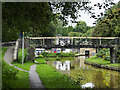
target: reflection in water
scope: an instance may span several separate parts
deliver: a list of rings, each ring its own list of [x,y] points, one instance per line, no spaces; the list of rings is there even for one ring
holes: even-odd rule
[[[56,69],[61,70],[70,70],[70,61],[65,61],[65,64],[64,62],[62,66],[62,64],[59,60],[58,62],[57,60]]]
[[[120,73],[115,71],[108,70],[100,68],[98,68],[88,65],[84,64],[84,60],[87,58],[84,56],[79,56],[81,57],[76,57],[76,59],[71,63],[74,63],[74,66],[72,67],[75,67],[70,70],[70,76],[75,79],[78,79],[76,78],[78,74],[79,75],[83,76],[84,79],[81,81],[83,85],[84,84],[88,83],[90,82],[94,84],[96,88],[120,88],[120,83],[119,85],[120,81],[120,78],[119,80],[120,75],[119,75]],[[79,61],[79,65],[78,63]]]
[[[81,85],[87,85],[85,84],[90,82],[95,85],[93,86],[96,88],[120,88],[120,78],[119,80],[120,76],[120,72],[113,71],[100,68],[92,67],[94,66],[84,64],[84,60],[87,58],[84,56],[78,56],[80,57],[76,57],[75,60],[71,61],[72,62],[68,61],[64,62],[65,63],[59,62],[55,62],[53,63],[56,68],[57,69],[62,73],[66,73],[72,78],[78,80],[78,78],[84,78],[80,81],[81,83]]]
[[[87,83],[83,85],[80,86],[83,88],[93,88],[94,86],[94,84],[90,82],[91,83]]]

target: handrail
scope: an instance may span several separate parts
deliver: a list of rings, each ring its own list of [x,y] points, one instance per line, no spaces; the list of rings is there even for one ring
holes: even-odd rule
[[[81,39],[120,39],[120,37],[27,37],[30,39],[58,39],[56,38],[60,39],[58,38],[69,39],[74,39],[72,38]]]

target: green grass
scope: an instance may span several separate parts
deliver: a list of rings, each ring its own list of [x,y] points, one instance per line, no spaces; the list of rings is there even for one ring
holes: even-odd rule
[[[13,80],[14,84],[14,87],[12,88],[30,88],[30,86],[29,73],[28,72],[20,71],[16,74],[17,78],[14,82]]]
[[[8,48],[9,47],[2,47],[2,58],[3,58]],[[0,48],[0,50],[1,50],[1,49]]]
[[[35,58],[35,62],[36,61],[40,64],[46,64],[46,62],[44,58]]]
[[[47,88],[76,88],[79,87],[73,84],[73,80],[71,79],[67,76],[58,72],[58,71],[54,69],[50,66],[47,64],[40,64],[42,65],[37,65],[37,66],[36,70],[39,76],[42,81],[42,82],[45,86]]]
[[[4,71],[2,75],[3,77],[1,78],[5,81],[2,81],[2,83],[3,89],[8,90],[10,90],[10,88],[30,88],[29,73],[27,72],[22,71],[18,71],[18,73],[13,75],[14,71],[15,73],[14,69],[16,69],[12,66],[8,66],[10,65],[6,63],[3,59],[4,55],[8,48],[9,47],[2,47],[2,53],[0,53],[1,57],[2,60],[1,61],[3,60],[2,64],[3,68],[2,71]],[[28,67],[33,63],[28,63],[27,65],[27,62],[24,66],[24,69],[25,67],[28,71]],[[21,65],[18,64],[19,68]]]
[[[75,54],[75,56],[81,55],[79,56],[84,56],[86,54],[77,54],[79,53]]]
[[[71,61],[74,60],[74,57],[45,57],[45,60],[48,61],[59,61],[63,62],[67,60]]]
[[[96,57],[98,56],[94,56],[92,57],[87,59],[84,61],[91,63],[95,63],[104,65],[115,66],[119,66],[120,64],[120,63],[116,63],[114,64],[110,63],[110,61],[105,60],[101,58]]]
[[[23,64],[23,67],[21,63],[17,63],[13,62],[11,63],[18,67],[25,70],[29,71],[32,64],[33,65],[36,63],[31,62],[27,62]]]

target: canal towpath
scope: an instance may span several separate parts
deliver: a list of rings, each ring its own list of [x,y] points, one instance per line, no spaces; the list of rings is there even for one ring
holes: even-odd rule
[[[30,71],[25,70],[18,67],[12,64],[11,63],[13,59],[12,59],[14,48],[14,46],[11,46],[10,48],[9,46],[5,54],[3,59],[11,66],[13,66],[19,70],[22,71],[28,72],[29,73],[30,87],[31,88],[41,88],[45,89],[45,87],[42,83],[42,82],[39,77],[36,71],[36,65],[32,65],[30,68]]]

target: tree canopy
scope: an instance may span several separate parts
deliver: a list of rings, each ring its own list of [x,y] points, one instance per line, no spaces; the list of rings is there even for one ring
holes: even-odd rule
[[[98,19],[98,22],[96,26],[94,31],[93,36],[105,36],[112,37],[112,36],[116,37],[120,37],[120,1],[119,3],[111,8],[111,10],[106,11],[107,16],[104,16],[104,19],[100,21]]]
[[[63,20],[62,21],[62,25],[66,25],[68,20],[67,16],[68,17],[69,15],[72,19],[72,22],[76,22],[76,21],[78,14],[78,10],[84,10],[90,12],[88,13],[93,13],[90,11],[94,8],[86,5],[90,2],[61,2],[57,1],[59,2],[3,2],[2,5],[2,21],[3,23],[2,28],[3,30],[2,35],[3,42],[8,41],[17,40],[15,39],[19,38],[19,33],[22,31],[26,32],[25,33],[25,35],[32,36],[56,36],[54,35],[60,31],[57,30],[59,27],[55,30],[55,28],[57,24],[55,25],[57,19]],[[61,32],[65,35],[69,35],[68,34],[70,30],[69,29],[70,27],[68,28],[63,27],[64,31]],[[84,28],[82,31],[82,29],[80,29],[79,25],[74,30],[80,30],[85,33],[86,31],[84,22],[82,27],[81,28]],[[53,31],[51,30],[54,30],[54,34],[50,33]],[[71,32],[73,29],[71,27]]]

